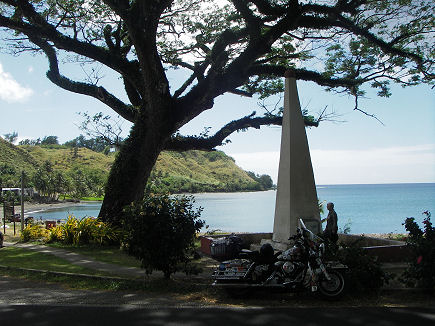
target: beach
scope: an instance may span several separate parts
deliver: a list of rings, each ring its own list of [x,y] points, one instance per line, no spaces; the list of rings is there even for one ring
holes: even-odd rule
[[[24,215],[25,217],[32,216],[32,212],[33,213],[44,211],[50,209],[58,209],[65,208],[73,206],[75,206],[79,203],[71,202],[63,202],[49,203],[47,204],[43,203],[43,204],[31,202],[25,202],[24,205]],[[20,205],[16,205],[14,211],[15,209],[15,214],[20,214],[21,212],[21,207]],[[3,218],[3,209],[0,209],[0,218]]]

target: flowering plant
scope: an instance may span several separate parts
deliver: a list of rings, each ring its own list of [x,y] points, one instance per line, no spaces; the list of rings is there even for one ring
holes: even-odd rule
[[[402,281],[407,285],[421,287],[431,292],[434,290],[435,284],[435,229],[430,220],[431,214],[428,210],[422,213],[425,217],[423,221],[423,231],[419,226],[413,217],[406,218],[404,225],[409,234],[409,235],[406,241],[407,245],[411,250],[412,255],[410,263],[407,269],[402,276]]]

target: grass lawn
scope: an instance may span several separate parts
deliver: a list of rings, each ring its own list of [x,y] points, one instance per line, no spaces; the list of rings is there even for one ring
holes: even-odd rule
[[[60,248],[93,258],[94,260],[130,267],[141,267],[140,261],[129,255],[117,246],[76,246],[66,245],[58,243],[48,244],[48,245],[53,247]]]
[[[11,247],[5,247],[0,250],[0,265],[11,267],[45,270],[59,272],[77,273],[81,274],[98,275],[106,275],[101,272],[74,265],[67,261],[49,254],[47,254],[21,248]]]

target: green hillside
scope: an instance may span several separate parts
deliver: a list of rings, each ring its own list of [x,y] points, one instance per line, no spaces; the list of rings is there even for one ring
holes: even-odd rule
[[[20,148],[15,146],[4,140],[0,136],[0,177],[4,186],[17,186],[20,179],[21,171],[25,170],[27,174],[32,174],[35,172],[39,165],[38,161],[31,155],[26,151]]]
[[[222,152],[187,151],[189,152],[162,152],[152,172],[148,185],[148,189],[153,192],[168,192],[173,193],[188,192],[192,193],[199,192],[234,191],[264,190],[265,188],[258,179],[244,171],[236,165],[233,159]],[[80,186],[76,183],[83,179],[85,183],[93,183],[95,186],[88,186],[87,195],[96,191],[92,189],[102,189],[116,154],[105,155],[86,148],[74,148],[58,145],[30,146],[31,145],[15,146],[1,139],[0,140],[0,166],[4,168],[0,172],[0,176],[3,180],[3,186],[16,186],[19,181],[19,173],[24,169],[31,179],[32,175],[48,161],[54,170],[63,173],[71,179],[72,189]],[[7,175],[5,172],[16,171],[16,175]],[[95,181],[96,177],[100,181]],[[82,192],[86,192],[85,188]]]
[[[84,168],[88,168],[108,172],[113,162],[114,158],[113,156],[108,156],[101,153],[98,153],[86,148],[70,148],[60,145],[50,145],[36,146],[25,145],[16,147],[19,149],[25,151],[41,165],[44,161],[48,161],[53,165],[54,169],[68,170],[77,166]]]
[[[161,153],[151,176],[151,190],[156,190],[162,192],[168,191],[172,193],[181,192],[189,192],[193,193],[198,192],[235,191],[258,190],[262,190],[261,185],[250,177],[247,173],[237,166],[232,158],[221,152],[187,151],[189,152],[165,152]]]

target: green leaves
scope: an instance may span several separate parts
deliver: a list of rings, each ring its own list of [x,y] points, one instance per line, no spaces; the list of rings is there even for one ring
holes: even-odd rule
[[[406,244],[411,251],[411,258],[409,266],[402,276],[402,281],[407,285],[421,287],[430,292],[435,291],[435,228],[430,220],[431,214],[428,210],[422,213],[425,217],[423,221],[424,228],[422,230],[413,217],[409,218],[406,218],[404,225],[409,234],[406,240]]]
[[[188,264],[193,254],[194,246],[194,242],[196,235],[204,224],[205,221],[199,220],[202,208],[194,208],[194,200],[192,196],[171,197],[167,195],[151,195],[146,197],[139,203],[125,207],[121,225],[126,232],[125,244],[128,248],[129,254],[140,260],[147,273],[152,273],[153,270],[162,270],[166,278],[178,270],[181,264]]]
[[[260,75],[250,79],[250,81],[242,88],[246,91],[253,94],[257,94],[260,100],[267,98],[273,95],[283,93],[284,91],[284,83],[282,78],[265,75]]]

